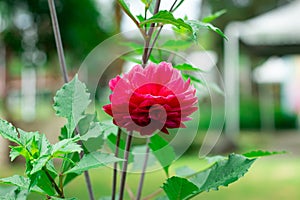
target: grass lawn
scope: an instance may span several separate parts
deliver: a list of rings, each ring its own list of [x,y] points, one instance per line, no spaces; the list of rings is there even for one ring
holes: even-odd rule
[[[222,186],[218,192],[212,191],[208,193],[204,193],[194,198],[195,199],[216,200],[266,200],[296,200],[300,199],[300,192],[299,188],[300,182],[300,158],[291,157],[288,155],[281,155],[268,158],[263,158],[257,161],[246,175],[237,182],[232,184],[227,188]],[[112,172],[110,168],[106,167],[106,168],[97,169],[91,171],[91,175],[95,194],[97,198],[101,196],[110,195],[111,180]],[[143,195],[146,196],[159,188],[162,184],[165,178],[163,171],[157,171],[146,174],[144,191]],[[83,176],[80,176],[77,180],[68,185],[65,192],[68,197],[77,197],[84,200],[88,199],[84,182]],[[171,171],[174,172],[175,168],[186,165],[190,166],[195,169],[202,168],[204,163],[191,156],[184,156],[173,164]],[[22,174],[22,167],[18,166],[14,166],[12,167],[2,167],[0,173],[0,177],[4,177],[9,176],[16,172],[17,173]],[[130,187],[135,194],[139,178],[139,174],[129,174],[128,178]],[[33,194],[29,199],[33,200],[42,198]],[[2,189],[5,186],[1,185]]]

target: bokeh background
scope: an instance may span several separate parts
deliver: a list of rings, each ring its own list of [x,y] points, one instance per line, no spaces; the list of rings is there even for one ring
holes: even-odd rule
[[[191,0],[183,2],[183,7],[176,12],[177,16],[184,17],[185,13],[189,18],[200,19],[209,14],[224,9],[228,12],[212,23],[226,32],[228,42],[216,34],[205,30],[200,33],[200,44],[212,57],[225,82],[226,96],[226,113],[227,119],[221,136],[211,154],[226,154],[233,151],[239,153],[255,149],[276,150],[287,150],[287,154],[261,159],[254,165],[246,176],[239,181],[217,192],[213,191],[199,196],[194,199],[243,199],[250,200],[271,199],[275,200],[290,199],[300,199],[300,192],[298,188],[300,184],[300,59],[300,27],[299,20],[300,0]],[[27,131],[39,131],[46,134],[52,142],[56,141],[61,127],[65,122],[56,116],[52,108],[53,96],[63,83],[58,62],[47,0],[0,0],[0,117]],[[73,77],[90,51],[106,39],[120,32],[135,29],[128,18],[124,15],[115,1],[109,0],[56,0],[56,5],[63,43],[66,55],[69,76]],[[201,118],[198,134],[193,143],[183,157],[175,162],[175,166],[189,165],[197,169],[201,163],[198,158],[198,152],[210,123],[211,109],[201,108]],[[9,164],[8,143],[0,138],[0,177],[10,176],[14,173],[22,173],[24,163],[20,160]],[[112,170],[107,168],[92,171],[92,177],[97,195],[109,195]],[[99,90],[107,90],[105,86],[110,78],[121,72],[127,63],[118,59],[106,72],[99,83]],[[145,195],[150,193],[163,183],[163,172],[157,171],[146,177]],[[79,179],[67,187],[68,194],[77,196],[81,199],[86,199],[87,195],[84,187],[82,187],[83,180]],[[130,0],[131,8],[138,15],[140,4],[139,0]],[[129,185],[135,190],[139,175],[129,175],[131,181]],[[99,94],[96,98],[101,102],[107,102],[107,96]],[[109,119],[102,112],[99,105],[98,118]],[[5,192],[6,186],[0,186],[0,192]],[[162,1],[162,6],[167,6],[170,1]],[[205,59],[198,51],[197,58]],[[40,198],[33,195],[32,199]]]

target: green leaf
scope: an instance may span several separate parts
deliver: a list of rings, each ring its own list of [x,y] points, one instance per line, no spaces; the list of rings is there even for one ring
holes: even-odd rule
[[[169,40],[167,41],[159,48],[164,49],[177,51],[181,50],[185,50],[191,47],[192,46],[192,42],[191,41],[183,40]]]
[[[192,65],[185,63],[182,64],[174,66],[173,67],[179,70],[184,71],[193,71],[202,72],[204,71],[200,69],[192,66]]]
[[[71,169],[63,174],[74,173],[80,174],[90,169],[96,168],[112,163],[122,161],[122,159],[117,158],[111,154],[104,153],[100,152],[93,152],[83,156],[83,158]]]
[[[117,137],[115,133],[111,134],[107,137],[107,144],[112,151],[113,152],[117,151],[116,150],[116,145]],[[119,149],[118,158],[119,158],[123,159],[124,157],[125,147],[126,143],[121,137],[120,140]],[[128,163],[132,163],[134,161],[134,157],[132,153],[132,148],[131,148],[129,153],[128,162]],[[122,163],[120,163],[120,164],[122,168]]]
[[[79,152],[83,150],[82,149],[80,145],[76,143],[80,138],[80,136],[75,136],[74,138],[66,139],[60,141],[52,146],[51,155],[52,157],[56,157],[60,155],[61,154],[66,154],[75,152]]]
[[[97,138],[101,135],[103,135],[103,130],[101,125],[100,122],[92,122],[89,127],[88,131],[83,135],[81,136],[81,140],[86,141],[93,138]]]
[[[103,121],[99,124],[101,124],[105,140],[110,134],[112,134],[116,135],[118,131],[118,127],[114,124],[113,125],[112,120],[106,120],[108,121]]]
[[[51,149],[51,145],[49,141],[44,134],[42,135],[41,135],[39,143],[39,149],[40,155],[39,155],[40,157],[45,155],[50,154]]]
[[[37,186],[41,189],[47,194],[51,196],[54,196],[56,192],[55,191],[51,182],[44,171],[40,171],[36,173],[29,177],[30,179],[30,188]],[[56,177],[52,176],[54,180],[54,178]]]
[[[5,196],[0,196],[0,200],[25,200],[27,199],[28,191],[21,188],[17,188],[13,187],[14,188],[10,188],[10,190],[5,193]]]
[[[184,28],[190,31],[191,32],[193,31],[192,27],[182,19],[178,18],[179,19],[174,18],[173,14],[171,12],[164,10],[162,11],[160,11],[156,14],[150,18],[140,23],[141,26],[146,25],[144,24],[155,23],[169,24],[177,27],[178,28]]]
[[[190,180],[199,187],[199,193],[204,191],[208,191],[212,189],[217,190],[221,186],[227,186],[231,183],[234,182],[244,175],[248,170],[255,160],[256,159],[249,159],[244,156],[236,154],[230,154],[228,158],[229,159],[225,159],[217,161],[209,168],[197,174],[193,177]],[[201,180],[201,177],[206,177],[205,181]]]
[[[217,27],[216,27],[213,25],[209,23],[205,23],[200,21],[194,20],[186,20],[185,23],[190,24],[188,25],[192,27],[192,31],[194,36],[197,36],[198,33],[201,28],[205,28],[207,29],[215,32],[221,36],[225,39],[227,40],[227,38],[223,32]]]
[[[79,199],[74,197],[70,198],[61,198],[55,197],[51,197],[52,200],[79,200]]]
[[[176,192],[169,189],[170,188],[176,188],[179,183],[179,179],[183,182],[189,181],[195,186],[197,187],[197,190],[194,189],[188,194],[185,193],[185,197],[181,199],[188,199],[201,193],[205,191],[216,190],[221,186],[227,186],[231,183],[235,182],[245,174],[251,166],[256,159],[250,159],[242,155],[235,154],[231,154],[226,158],[218,157],[215,162],[215,163],[210,166],[206,169],[197,173],[188,176],[188,179],[182,180],[183,178],[176,177],[176,179],[169,178],[165,184],[164,184],[163,188],[170,199],[175,199],[174,194],[170,194],[170,192]],[[188,183],[187,182],[187,186],[182,185],[181,191],[187,191],[191,190],[187,187],[195,188]],[[169,186],[165,190],[165,185]]]
[[[5,178],[1,178],[0,181],[1,183],[14,185],[25,190],[28,190],[29,188],[30,182],[29,178],[23,177],[24,176],[14,175],[13,176]],[[41,189],[37,187],[34,187],[32,188],[31,189],[32,192],[42,193],[42,191]]]
[[[21,145],[21,141],[20,141],[18,133],[15,127],[10,123],[4,120],[0,119],[0,135],[6,139],[8,139],[8,140],[17,144]]]
[[[124,11],[130,18],[135,19],[135,18],[131,12],[129,8],[129,4],[124,0],[118,0],[118,2],[123,9]]]
[[[253,150],[255,151],[251,151],[243,154],[243,156],[247,157],[248,158],[255,158],[269,156],[281,154],[285,154],[288,152],[284,151],[272,151],[274,152],[259,150]]]
[[[182,74],[183,78],[186,80],[190,79],[192,83],[193,82],[198,83],[198,84],[205,85],[205,83],[200,79],[190,74]]]
[[[80,81],[79,80],[77,74],[74,79],[70,82],[64,85],[61,89],[57,91],[56,95],[54,98],[54,108],[58,116],[66,118],[68,122],[66,126],[68,130],[68,138],[70,138],[76,126],[80,120],[84,117],[84,113],[88,106],[90,102],[89,96],[91,95],[87,92],[87,90],[85,84]]]
[[[74,167],[76,164],[77,163],[80,161],[80,157],[79,153],[72,153],[74,154],[69,154],[65,156],[72,161],[72,162],[65,160],[64,161],[62,169],[62,173],[63,173]],[[74,173],[70,173],[68,174],[67,174],[65,179],[64,181],[64,185],[66,185],[79,175],[79,174]]]
[[[15,160],[15,158],[21,155],[27,160],[29,160],[31,156],[30,155],[28,151],[27,151],[25,147],[21,146],[10,146],[10,155],[11,161]]]
[[[202,19],[202,22],[207,23],[209,23],[218,18],[227,12],[226,11],[225,9],[218,11],[214,13],[211,15],[207,16]]]
[[[167,181],[162,187],[165,192],[170,200],[182,200],[187,199],[191,196],[198,191],[198,187],[188,180],[187,179],[174,176],[174,177],[169,178]]]
[[[33,167],[30,173],[31,175],[37,172],[42,170],[42,169],[47,163],[51,158],[51,155],[47,155],[40,157],[33,162]]]
[[[150,139],[150,141],[149,146],[155,156],[161,165],[164,169],[165,172],[168,176],[169,172],[169,167],[174,160],[175,160],[176,156],[173,148],[167,141],[162,138],[157,134],[154,134]]]
[[[90,127],[90,124],[93,123],[98,122],[97,117],[97,115],[95,114],[87,114],[84,116],[85,117],[81,119],[78,124],[79,132],[81,136],[85,134],[86,134]]]

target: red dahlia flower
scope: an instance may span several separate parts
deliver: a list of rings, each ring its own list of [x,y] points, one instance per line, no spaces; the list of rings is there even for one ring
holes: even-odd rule
[[[183,123],[185,121],[191,120],[190,115],[197,110],[197,98],[195,95],[196,91],[194,87],[190,84],[190,80],[184,81],[179,70],[173,68],[170,63],[163,62],[158,65],[151,63],[144,69],[139,65],[137,65],[131,69],[129,73],[124,74],[122,77],[118,76],[110,80],[109,85],[112,92],[110,96],[111,104],[105,105],[103,108],[105,112],[113,117],[113,121],[117,126],[125,128],[129,131],[138,131],[142,135],[150,135],[157,130],[161,130],[163,132],[168,134],[167,128],[173,128],[186,127]]]

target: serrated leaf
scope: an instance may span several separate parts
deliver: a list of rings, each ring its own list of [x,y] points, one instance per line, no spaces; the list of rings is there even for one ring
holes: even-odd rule
[[[226,158],[227,157],[218,155],[216,156],[206,157],[205,160],[210,164],[214,163],[218,161],[226,159]]]
[[[68,122],[66,126],[68,130],[68,138],[70,138],[76,126],[80,120],[84,117],[84,113],[88,106],[90,102],[90,98],[89,100],[90,95],[91,94],[87,93],[87,89],[84,83],[83,83],[79,80],[77,74],[72,81],[64,85],[61,89],[57,91],[56,95],[54,98],[54,108],[58,116],[66,118]]]
[[[184,28],[190,31],[191,32],[193,31],[192,27],[182,19],[180,18],[176,19],[171,12],[164,10],[162,11],[160,11],[156,14],[150,18],[140,23],[140,26],[142,26],[146,24],[152,23],[156,23],[169,24],[177,27],[178,28]]]
[[[207,23],[209,23],[218,18],[227,12],[226,11],[225,9],[222,10],[218,11],[210,15],[203,18],[202,21],[202,22]]]
[[[66,154],[75,152],[79,152],[83,150],[82,149],[80,145],[76,143],[80,138],[80,136],[75,136],[74,138],[66,139],[60,141],[52,146],[51,155],[53,157],[55,157],[61,154]]]
[[[175,50],[173,51],[185,50],[191,47],[192,43],[191,41],[183,40],[170,40],[166,41],[160,48],[162,49]]]
[[[40,136],[39,132],[35,131],[37,132],[27,132],[21,129],[17,128],[18,132],[20,135],[20,141],[23,146],[27,146],[29,147],[33,145],[34,146],[35,150],[35,151],[39,150],[35,148],[36,147],[38,146],[35,146],[37,144],[31,144],[33,143],[37,143],[38,139],[39,141]],[[31,153],[36,153],[32,151],[31,151]]]
[[[255,151],[251,151],[243,154],[243,156],[247,157],[248,158],[255,158],[269,156],[281,154],[285,154],[288,152],[284,151],[272,151],[274,152],[259,150],[253,150]]]
[[[182,71],[191,71],[202,72],[204,71],[200,69],[192,66],[192,65],[185,63],[182,64],[173,66],[175,68]]]
[[[105,140],[110,134],[112,134],[116,135],[118,131],[118,127],[114,124],[113,125],[112,120],[107,120],[109,121],[103,121],[99,123],[101,124],[103,131],[104,136]]]
[[[20,146],[10,146],[10,153],[9,155],[11,159],[11,161],[15,160],[15,158],[21,155],[27,160],[31,159],[30,158],[30,155],[26,149],[24,148],[26,147]]]
[[[73,168],[64,173],[65,174],[73,173],[80,174],[90,169],[96,168],[112,163],[122,161],[122,159],[116,158],[114,155],[100,152],[91,152],[93,153],[85,154],[83,157]]]
[[[6,139],[8,139],[8,140],[17,144],[21,145],[21,141],[20,141],[18,133],[15,127],[10,123],[4,120],[0,119],[0,135]]]
[[[5,196],[0,196],[0,200],[25,200],[27,199],[28,191],[20,188],[18,188],[12,187],[14,188],[10,188],[10,190],[5,193]]]
[[[13,176],[5,178],[1,178],[0,181],[1,183],[14,185],[25,190],[28,190],[29,188],[30,181],[29,178],[23,177],[24,176],[14,175]],[[31,188],[31,191],[34,192],[41,193],[43,192],[40,188],[36,187]]]
[[[194,189],[182,199],[188,199],[201,193],[205,191],[216,190],[221,186],[227,186],[231,183],[235,182],[245,174],[256,159],[250,159],[242,155],[234,154],[230,154],[228,157],[223,159],[219,156],[215,163],[206,169],[197,173],[188,176],[188,179],[182,180],[183,178],[176,177],[176,179],[169,178],[166,183],[169,187],[165,190],[164,184],[163,188],[171,200],[170,196],[175,200],[174,194],[168,194],[171,192],[176,192],[169,189],[168,188],[176,188],[179,181],[178,182],[179,178],[182,182],[190,181],[193,185],[197,187],[197,190]],[[191,186],[187,186],[183,185],[181,189],[183,191],[189,191],[189,187],[195,187]],[[187,185],[191,185],[188,182]]]
[[[174,177],[169,178],[164,184],[162,187],[165,192],[170,200],[182,200],[187,199],[191,196],[198,191],[198,187],[188,180],[187,179],[174,176]]]
[[[81,140],[84,141],[86,141],[93,138],[97,138],[101,135],[103,135],[103,130],[101,124],[98,122],[92,122],[89,127],[87,131],[84,135],[81,136]]]
[[[248,170],[255,160],[256,159],[249,159],[241,155],[235,154],[230,154],[228,158],[229,159],[225,159],[217,161],[216,161],[214,165],[207,169],[202,172],[198,173],[195,177],[190,179],[192,182],[199,186],[199,192],[206,191],[213,189],[217,190],[220,186],[227,186],[231,183],[234,182],[244,175]],[[207,177],[204,183],[202,183],[202,180],[196,178],[199,177]]]
[[[169,167],[174,160],[176,159],[176,156],[173,147],[169,145],[169,143],[158,135],[157,133],[150,138],[150,141],[149,146],[156,158],[164,169],[165,172],[168,176],[169,172]]]
[[[42,169],[47,163],[49,161],[51,157],[50,153],[49,155],[42,156],[37,159],[33,162],[33,167],[30,173],[31,175],[41,170],[42,170]]]
[[[49,154],[51,149],[51,145],[49,141],[44,134],[42,135],[41,135],[39,143],[39,149],[40,155],[38,156],[43,156]]]
[[[185,23],[189,24],[190,28],[191,26],[192,28],[193,35],[197,35],[200,29],[203,28],[213,31],[221,36],[225,39],[227,40],[227,38],[223,32],[217,27],[216,27],[213,25],[209,23],[205,23],[200,21],[194,20],[186,20]]]

